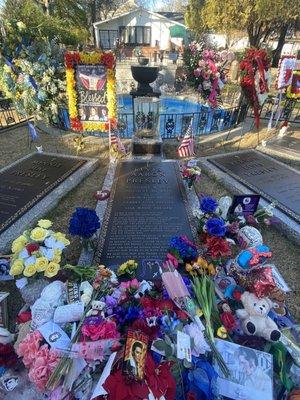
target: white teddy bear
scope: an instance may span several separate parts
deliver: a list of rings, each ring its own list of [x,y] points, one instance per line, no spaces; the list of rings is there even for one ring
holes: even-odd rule
[[[98,316],[105,317],[104,311],[106,307],[106,303],[101,301],[95,300],[93,300],[91,305],[91,309],[88,311],[87,316]]]
[[[267,340],[274,341],[278,341],[281,335],[275,322],[267,315],[271,309],[273,305],[272,301],[268,298],[259,299],[252,293],[246,291],[241,295],[241,300],[245,309],[240,309],[236,311],[237,316],[241,319],[244,332],[249,335],[253,335],[265,338]]]

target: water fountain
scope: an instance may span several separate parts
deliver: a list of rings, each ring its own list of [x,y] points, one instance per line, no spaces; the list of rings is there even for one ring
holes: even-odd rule
[[[159,133],[159,110],[160,102],[159,100],[160,92],[155,92],[149,83],[153,83],[158,77],[159,67],[144,65],[133,65],[131,68],[132,75],[138,84],[136,90],[133,90],[129,93],[132,97],[134,125],[134,133],[132,141],[132,152],[137,155],[150,154],[156,154],[160,155],[162,151],[162,140]]]

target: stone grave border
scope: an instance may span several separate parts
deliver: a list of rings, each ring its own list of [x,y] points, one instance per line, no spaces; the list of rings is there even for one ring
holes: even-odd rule
[[[99,163],[99,159],[69,155],[44,152],[46,153],[43,154],[57,157],[70,158],[81,160],[86,160],[86,163],[81,166],[54,189],[50,193],[44,197],[9,227],[5,231],[0,234],[0,252],[9,251],[9,246],[13,240],[17,238],[28,227],[32,226],[44,215],[53,209],[61,199],[63,197],[71,190],[77,186],[83,179],[94,171]],[[35,153],[30,153],[5,167],[0,170],[4,171],[24,160],[32,156]]]
[[[256,192],[247,186],[231,176],[212,163],[207,160],[210,159],[216,159],[224,156],[224,154],[199,158],[198,162],[203,170],[210,176],[226,188],[232,193],[237,194],[255,194]],[[284,233],[289,239],[297,244],[300,244],[300,224],[293,219],[278,208],[274,208],[274,216],[279,219],[279,223],[274,224],[275,228]],[[266,154],[262,153],[265,156],[269,158],[273,161],[290,169],[294,170],[294,169],[285,164],[282,163],[271,157]],[[260,205],[261,207],[265,207],[270,204],[271,201],[267,201],[261,196]],[[231,152],[225,154],[231,156],[238,154],[239,153],[247,152],[250,150],[241,150],[238,152]],[[253,150],[257,153],[261,153],[255,150]]]
[[[193,186],[190,190],[182,181],[182,185],[180,185],[179,190],[183,191],[183,199],[187,213],[188,220],[190,221],[192,233],[195,237],[195,223],[196,221],[193,215],[192,211],[199,206],[199,201]],[[101,225],[96,234],[99,237],[101,233],[105,236],[99,239],[104,241],[106,232],[106,226],[110,212],[108,206],[110,203],[110,198],[102,201],[98,200],[95,210],[100,220]],[[108,190],[112,193],[114,189],[113,184],[117,166],[117,162],[111,162],[109,165],[108,170],[101,190]],[[98,247],[95,252],[82,249],[80,257],[78,261],[78,265],[83,266],[87,266],[92,265],[93,260],[98,251]],[[136,156],[123,160],[126,161],[160,161],[164,162],[175,161],[179,164],[179,160],[163,159],[155,156],[151,157],[147,156]],[[101,227],[103,223],[104,227]]]

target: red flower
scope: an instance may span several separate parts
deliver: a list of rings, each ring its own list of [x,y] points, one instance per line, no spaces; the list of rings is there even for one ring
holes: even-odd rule
[[[76,131],[81,131],[83,130],[83,126],[81,121],[77,118],[70,118],[71,124],[72,129]]]
[[[183,311],[179,309],[175,311],[178,319],[183,320],[187,320],[189,318],[187,314]]]
[[[69,68],[73,68],[74,63],[75,64],[78,64],[80,61],[80,56],[78,52],[66,52],[65,55],[65,63],[68,69]]]
[[[126,379],[121,370],[118,370],[112,374],[108,377],[102,387],[108,392],[109,399],[114,400],[143,400],[149,396],[149,390],[145,382],[137,382],[133,381],[129,383]]]
[[[139,319],[137,319],[133,322],[132,327],[133,329],[137,331],[139,330],[143,332],[149,339],[149,341],[152,341],[156,339],[158,335],[159,330],[159,326],[158,325],[149,327],[145,320]]]
[[[166,362],[159,364],[157,367],[152,357],[149,354],[146,359],[145,368],[145,378],[149,387],[153,393],[155,398],[159,398],[163,396],[168,400],[174,400],[176,393],[176,382],[170,370],[174,362]]]
[[[231,251],[229,243],[223,238],[214,236],[207,239],[206,243],[207,247],[207,253],[213,258],[217,258],[231,255]]]
[[[162,311],[173,311],[175,308],[175,306],[172,300],[168,299],[157,300],[157,304],[156,306]]]
[[[116,323],[113,321],[104,321],[99,324],[95,324],[85,325],[82,327],[81,331],[84,336],[88,337],[92,340],[107,339],[114,339],[120,337],[120,335],[118,331],[117,330]]]
[[[188,393],[187,391],[186,398],[188,400],[197,400],[196,394],[193,392],[189,391]]]
[[[115,58],[113,53],[112,52],[109,52],[102,54],[101,58],[101,62],[105,65],[106,65],[107,68],[112,69],[115,63]]]
[[[18,315],[17,318],[17,323],[20,324],[30,321],[32,319],[31,312],[29,311],[25,312],[23,312]]]
[[[233,298],[236,300],[240,301],[242,293],[238,290],[234,290],[233,293]]]
[[[140,299],[140,303],[143,308],[155,308],[156,306],[156,304],[155,299],[153,299],[149,297],[143,297]]]
[[[26,248],[30,256],[33,252],[34,252],[38,250],[40,246],[38,245],[40,244],[35,243],[31,243],[27,245]]]

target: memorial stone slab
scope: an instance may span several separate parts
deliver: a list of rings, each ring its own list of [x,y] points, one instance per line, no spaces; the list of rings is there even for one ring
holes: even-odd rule
[[[99,262],[113,269],[129,259],[135,259],[139,264],[138,276],[144,279],[154,279],[160,266],[165,259],[170,239],[173,236],[186,235],[190,240],[194,240],[196,236],[196,231],[192,224],[192,217],[188,205],[185,191],[177,162],[169,161],[160,162],[152,161],[125,161],[118,164],[109,202],[104,216],[99,243],[94,262]]]
[[[0,247],[1,251],[26,228],[56,205],[59,199],[66,193],[74,187],[87,175],[92,172],[97,165],[98,161],[94,159],[46,153],[33,153],[0,170]]]
[[[298,222],[300,222],[300,173],[296,170],[263,154],[253,150],[234,153],[211,157],[207,160],[249,188],[255,191],[267,200],[275,202],[279,208]]]

